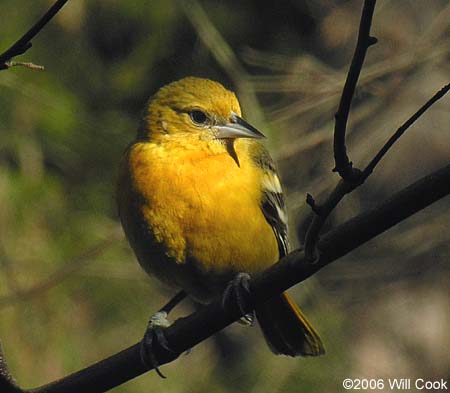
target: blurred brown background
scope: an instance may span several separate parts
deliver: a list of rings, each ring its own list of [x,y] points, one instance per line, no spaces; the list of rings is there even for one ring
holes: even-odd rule
[[[291,220],[291,239],[294,246],[302,240],[311,212],[304,202],[307,191],[319,199],[338,181],[337,175],[331,173],[333,117],[355,43],[362,1],[280,1],[262,7],[258,1],[167,1],[71,0],[37,38],[28,53],[16,59],[46,65],[43,72],[17,68],[0,72],[0,336],[11,371],[23,387],[40,385],[79,369],[140,340],[150,315],[173,293],[142,273],[121,233],[113,193],[120,153],[134,136],[141,111],[148,97],[163,84],[190,74],[218,80],[238,93],[246,118],[266,133],[285,185]],[[249,392],[254,393],[343,391],[342,380],[347,377],[448,379],[450,367],[450,227],[450,200],[446,198],[391,230],[291,290],[325,340],[328,355],[315,359],[291,359],[273,356],[264,343],[258,328],[231,327],[193,350],[162,370],[170,377],[164,381],[151,372],[114,390],[118,392]],[[350,158],[362,168],[396,128],[447,82],[450,74],[450,6],[447,0],[401,1],[378,1],[372,31],[380,42],[370,49],[351,111],[348,141]],[[329,222],[329,227],[373,206],[416,179],[449,162],[450,153],[449,98],[445,98],[431,108],[395,146],[363,187],[345,200]],[[46,11],[52,1],[3,0],[0,5],[0,50],[6,49]],[[176,310],[174,317],[192,312],[188,305]]]

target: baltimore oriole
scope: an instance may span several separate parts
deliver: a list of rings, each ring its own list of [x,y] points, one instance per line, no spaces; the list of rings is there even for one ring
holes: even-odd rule
[[[183,289],[197,302],[206,303],[221,294],[227,284],[239,271],[255,275],[277,261],[288,252],[287,217],[284,199],[279,179],[269,153],[258,140],[264,136],[242,119],[240,106],[235,94],[216,82],[199,78],[190,77],[165,85],[150,99],[135,141],[126,150],[121,166],[118,185],[118,202],[120,218],[126,235],[141,265],[148,273],[173,286]],[[277,354],[315,356],[324,352],[320,338],[300,310],[287,294],[283,294],[256,308],[256,316],[271,350]]]

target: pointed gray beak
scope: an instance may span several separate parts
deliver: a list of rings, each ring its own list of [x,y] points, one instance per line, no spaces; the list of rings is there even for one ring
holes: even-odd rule
[[[230,122],[224,125],[216,126],[216,128],[218,131],[217,138],[222,139],[250,138],[258,139],[265,138],[265,136],[255,128],[240,117],[237,114],[233,113],[230,119]]]

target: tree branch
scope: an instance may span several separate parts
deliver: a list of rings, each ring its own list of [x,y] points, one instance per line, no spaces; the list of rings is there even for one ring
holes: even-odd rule
[[[376,166],[397,140],[405,133],[408,128],[436,102],[444,96],[450,89],[450,84],[447,84],[435,94],[397,130],[380,150],[363,171],[352,167],[353,174],[351,180],[344,178],[341,179],[322,205],[318,205],[311,195],[307,193],[306,202],[312,209],[315,215],[307,231],[305,243],[305,253],[308,259],[313,263],[318,257],[316,247],[320,233],[328,217],[345,195],[351,192],[364,183],[373,171]]]
[[[441,169],[423,178],[399,192],[377,207],[367,212],[362,213],[324,235],[317,245],[321,255],[316,264],[311,264],[303,251],[298,249],[292,252],[251,281],[251,294],[247,308],[248,312],[257,304],[263,302],[296,284],[305,280],[327,265],[333,262],[407,218],[438,200],[450,194],[450,165]],[[87,368],[46,386],[33,390],[33,393],[93,393],[104,392],[144,373],[149,370],[141,363],[140,350],[140,342],[122,351]],[[187,317],[178,319],[174,324],[165,330],[165,335],[172,352],[160,347],[155,347],[155,356],[159,364],[169,363],[187,350],[198,344],[240,318],[241,314],[237,305],[229,310],[224,310],[221,302],[217,301]]]
[[[318,206],[312,196],[308,193],[306,201],[311,207],[315,214],[306,234],[305,245],[305,253],[310,262],[316,262],[318,257],[316,248],[320,233],[328,217],[346,194],[352,192],[355,188],[361,184],[361,171],[353,167],[347,155],[345,139],[347,122],[353,97],[368,47],[376,43],[376,39],[370,36],[370,31],[376,0],[365,0],[364,3],[360,22],[357,42],[355,50],[342,93],[338,109],[335,115],[334,144],[334,151],[335,165],[334,172],[338,172],[342,179],[335,188],[322,205]]]
[[[32,63],[11,62],[11,59],[26,52],[32,45],[31,41],[42,29],[57,13],[65,4],[69,0],[57,0],[53,6],[48,10],[46,14],[39,19],[24,35],[9,48],[0,55],[0,70],[6,69],[14,66],[19,65],[34,69],[43,69],[43,66],[38,66]]]
[[[366,0],[363,7],[356,47],[342,93],[338,109],[335,115],[334,148],[335,166],[334,171],[338,172],[343,179],[351,181],[354,176],[359,174],[353,172],[352,164],[347,156],[345,139],[347,122],[353,97],[360,73],[361,69],[363,65],[368,47],[376,43],[376,38],[370,36],[370,31],[376,0]]]
[[[407,130],[416,120],[430,108],[433,104],[444,96],[450,89],[450,82],[432,96],[419,110],[415,113],[400,127],[397,130],[380,150],[372,160],[363,171],[361,175],[361,181],[362,183],[367,179],[384,156],[394,144]]]

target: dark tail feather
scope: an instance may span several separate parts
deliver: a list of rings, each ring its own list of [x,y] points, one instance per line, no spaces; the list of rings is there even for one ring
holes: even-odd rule
[[[271,350],[276,354],[281,354],[291,356],[318,356],[325,353],[323,345],[319,336],[298,307],[285,292],[282,295],[270,300],[266,303],[256,308],[256,315],[267,342]]]

